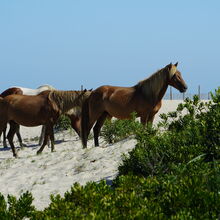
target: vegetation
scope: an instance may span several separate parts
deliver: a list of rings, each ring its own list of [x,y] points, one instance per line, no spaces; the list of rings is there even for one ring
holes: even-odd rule
[[[120,140],[129,135],[133,135],[137,140],[137,145],[128,155],[124,157],[119,168],[119,173],[112,186],[109,186],[103,181],[99,183],[88,183],[84,186],[75,183],[69,191],[65,193],[64,198],[59,195],[55,196],[51,196],[51,204],[45,210],[41,211],[36,210],[31,204],[33,199],[30,193],[24,193],[18,201],[12,196],[8,196],[8,206],[2,194],[0,197],[0,213],[1,219],[20,219],[27,217],[30,219],[219,219],[220,215],[220,111],[220,87],[212,96],[212,101],[205,104],[199,101],[197,95],[192,100],[186,99],[184,103],[178,106],[177,111],[161,115],[162,121],[157,128],[151,126],[144,128],[134,120],[124,122],[120,121],[106,122],[103,129],[102,134],[106,141],[113,142]]]
[[[66,116],[65,115],[61,115],[58,120],[54,127],[56,129],[54,130],[60,131],[67,130],[71,128],[71,123],[70,119]]]
[[[132,119],[130,120],[111,120],[107,119],[102,129],[100,137],[101,135],[107,143],[115,143],[130,136],[135,134],[135,130],[136,131],[141,127],[142,127],[140,123],[136,120],[136,115],[134,112],[132,115]]]

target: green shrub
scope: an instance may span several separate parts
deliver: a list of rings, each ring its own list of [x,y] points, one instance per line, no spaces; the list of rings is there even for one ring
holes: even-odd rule
[[[164,175],[163,178],[154,176],[146,178],[129,175],[125,176],[120,176],[117,180],[117,185],[114,189],[103,181],[99,183],[87,183],[84,187],[78,184],[74,184],[69,192],[65,193],[64,198],[59,195],[51,196],[51,204],[42,211],[36,211],[30,204],[32,198],[27,194],[18,200],[13,197],[9,196],[9,208],[7,208],[4,199],[0,195],[0,204],[2,205],[0,209],[1,219],[22,219],[26,218],[33,219],[121,219],[218,219],[220,212],[220,198],[219,194],[220,186],[220,164],[216,162],[214,167],[207,163],[200,161],[194,161],[182,168],[178,176],[173,174]]]
[[[186,99],[184,103],[178,106],[177,112],[162,115],[163,120],[160,126],[164,126],[169,130],[167,131],[157,132],[149,133],[150,132],[146,129],[136,131],[137,146],[128,154],[130,155],[124,157],[122,163],[119,167],[119,175],[125,175],[129,173],[146,177],[150,175],[162,175],[174,172],[174,168],[179,165],[187,163],[194,158],[203,155],[203,159],[207,161],[213,161],[220,158],[220,154],[220,90],[216,90],[216,94],[213,97],[213,101],[206,104],[200,102],[196,95],[193,100]],[[182,114],[184,110],[186,113]]]
[[[213,219],[217,219],[220,213],[220,198],[218,193],[220,189],[220,167],[218,163],[214,169],[207,163],[201,163],[201,161],[188,164],[187,167],[183,167],[181,173],[177,176],[172,174],[166,175],[162,178],[154,176],[146,178],[129,175],[125,176],[120,176],[117,180],[117,187],[113,188],[109,186],[103,181],[99,183],[87,183],[84,187],[78,184],[74,184],[70,191],[65,193],[63,198],[59,195],[51,198],[52,200],[50,206],[43,211],[35,212],[33,219]]]
[[[106,120],[103,127],[101,131],[101,135],[106,142],[109,143],[114,143],[126,138],[129,136],[134,135],[135,131],[135,130],[140,129],[138,128],[142,125],[136,120],[136,115],[134,112],[131,119],[121,120],[116,119],[112,120]]]
[[[65,115],[61,115],[58,120],[54,127],[56,131],[57,130],[58,131],[67,130],[71,128],[71,123],[70,119],[66,116]]]
[[[33,199],[32,194],[27,191],[26,193],[22,194],[18,200],[14,196],[10,195],[8,195],[8,201],[6,202],[3,195],[0,194],[0,215],[1,219],[13,220],[16,219],[22,219],[30,217],[34,214],[36,210],[34,206],[32,206]],[[8,206],[7,204],[8,202]]]

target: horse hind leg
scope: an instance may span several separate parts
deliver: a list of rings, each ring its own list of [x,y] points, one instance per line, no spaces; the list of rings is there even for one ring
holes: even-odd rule
[[[19,141],[21,149],[22,148],[27,147],[27,145],[23,143],[20,132],[20,126],[18,125],[16,132],[17,137]]]
[[[96,121],[99,119],[104,112],[100,109],[98,110],[95,108],[90,108],[88,100],[86,100],[83,105],[82,109],[81,122],[81,137],[83,148],[86,148],[87,146],[88,137],[91,129]],[[98,124],[97,127],[97,133],[99,133],[98,130]]]
[[[7,120],[6,120],[2,117],[0,121],[0,138],[3,132],[3,144],[4,148],[7,148],[7,140],[6,142],[7,139],[6,134],[7,124]]]
[[[94,137],[94,143],[96,147],[99,146],[99,142],[98,139],[100,132],[102,126],[103,126],[105,119],[110,115],[106,112],[104,112],[98,119],[93,129]]]
[[[10,127],[9,131],[7,135],[7,138],[11,147],[13,154],[13,156],[17,158],[18,154],[17,156],[17,152],[14,145],[13,140],[14,136],[16,132],[19,127],[20,126],[16,123],[12,121],[10,123]]]
[[[4,148],[7,148],[7,138],[6,134],[7,126],[3,129],[3,144]]]

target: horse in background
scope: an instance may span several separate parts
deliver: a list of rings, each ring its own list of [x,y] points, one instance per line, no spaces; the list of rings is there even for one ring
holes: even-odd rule
[[[121,87],[113,86],[105,85],[107,86],[102,86],[92,91],[91,95],[89,97],[84,103],[82,108],[81,129],[81,136],[83,147],[87,147],[87,142],[89,133],[95,122],[96,123],[93,129],[95,146],[99,146],[98,137],[102,126],[104,122],[107,117],[115,117],[119,119],[131,119],[131,112],[136,112],[138,118],[139,117],[142,124],[153,123],[155,115],[161,107],[162,103],[162,99],[169,85],[177,89],[182,93],[187,90],[187,86],[182,77],[180,72],[177,68],[178,63],[174,64],[170,63],[147,78],[141,81],[135,85],[131,87]]]
[[[80,138],[81,122],[81,107],[77,106],[78,107],[75,107],[71,109],[67,112],[64,115],[68,117],[70,120],[71,126]],[[42,126],[42,128],[39,140],[39,145],[42,145],[44,136],[45,134],[45,126]],[[91,90],[87,90],[87,91],[88,96],[91,92]]]
[[[14,86],[7,89],[0,94],[0,97],[4,98],[5,97],[9,95],[15,94],[32,95],[37,95],[43,91],[48,90],[54,90],[56,89],[52,86],[47,84],[39,86],[37,89],[26,88],[24,87]],[[22,139],[20,133],[19,126],[16,132],[17,137],[19,141],[20,146],[23,147],[26,145],[24,143],[23,145]],[[7,146],[6,138],[7,139],[6,135],[7,126],[7,124],[5,128],[3,131],[3,145],[5,149]],[[42,128],[42,132],[44,130],[43,126]],[[9,124],[11,123],[10,121]],[[42,141],[41,139],[40,141]]]
[[[23,87],[19,87],[17,86],[9,88],[4,91],[0,94],[0,97],[5,97],[8,95],[15,94],[32,95],[36,95],[43,91],[48,90],[56,90],[53,86],[46,84],[41,86],[40,86],[36,89],[27,88]],[[81,115],[81,107],[75,107],[64,114],[70,119],[71,125],[71,126],[78,135],[80,138],[80,133],[81,127],[80,123]],[[45,134],[45,126],[43,125],[42,127],[40,136],[39,141],[39,145],[42,145],[44,136]],[[17,137],[19,141],[20,146],[22,147],[26,146],[22,141],[22,139],[20,133],[19,126],[18,129],[16,132]],[[6,138],[7,140],[6,134],[7,126],[3,131],[3,145],[6,149],[7,145]],[[92,91],[91,90],[87,90],[87,94],[90,94],[88,93]]]
[[[64,115],[68,117],[70,120],[71,126],[80,138],[81,124],[81,108],[83,107],[79,106],[77,106],[71,109],[67,112]],[[39,145],[42,145],[45,132],[45,126],[42,126],[41,134],[40,137],[39,141]],[[91,93],[92,89],[86,91],[88,97]]]
[[[45,134],[43,144],[37,152],[37,154],[41,153],[50,139],[51,143],[51,151],[54,151],[54,136],[53,127],[56,122],[61,115],[67,113],[71,109],[77,106],[81,107],[85,99],[87,99],[91,92],[86,90],[80,91],[67,91],[47,90],[42,92],[37,95],[31,95],[33,96],[16,94],[9,95],[4,98],[0,98],[0,134],[1,134],[8,122],[11,121],[11,126],[9,131],[8,138],[14,157],[17,157],[17,153],[13,143],[13,139],[16,132],[20,124],[21,125],[31,127],[42,125],[46,126],[45,127]]]

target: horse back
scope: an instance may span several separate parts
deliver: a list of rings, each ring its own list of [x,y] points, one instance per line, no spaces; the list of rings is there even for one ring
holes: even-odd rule
[[[122,98],[127,97],[129,98],[134,96],[135,92],[134,88],[132,87],[122,87],[116,86],[104,85],[106,86],[101,86],[96,89],[93,91],[92,92],[93,97],[95,95],[102,97],[103,100],[111,99],[115,100],[119,99],[120,100]]]
[[[9,95],[16,94],[23,94],[22,90],[21,89],[16,87],[11,87],[13,88],[9,88],[4,91],[0,94],[0,96],[4,98],[5,97]]]

